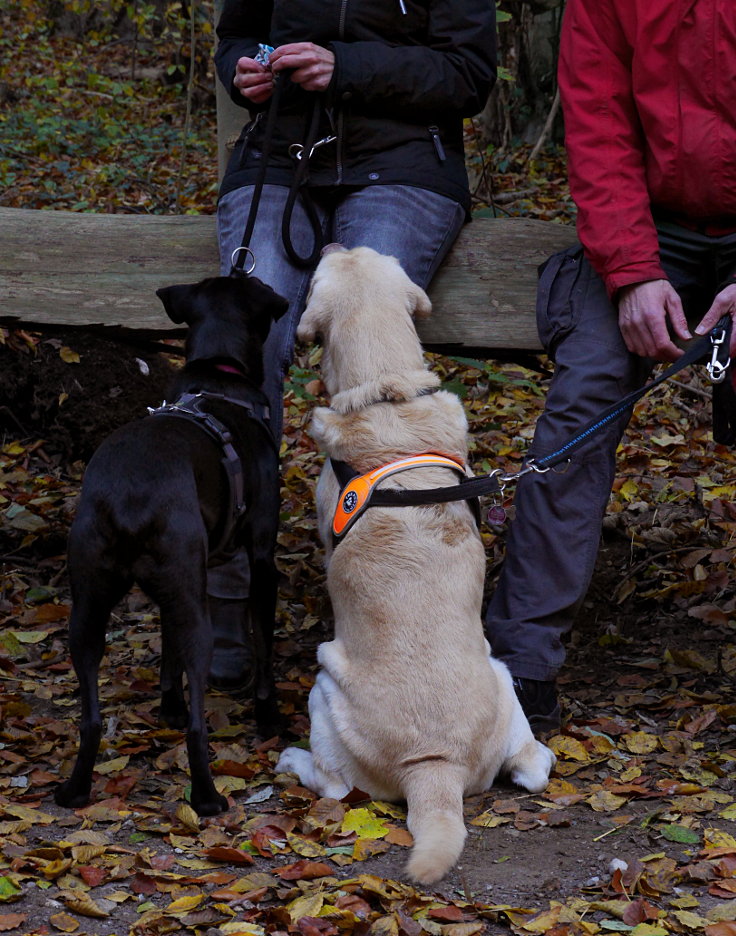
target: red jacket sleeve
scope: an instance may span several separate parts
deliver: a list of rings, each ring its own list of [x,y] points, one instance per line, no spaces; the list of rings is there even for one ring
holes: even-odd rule
[[[568,0],[564,17],[560,53],[559,80],[564,117],[570,189],[578,210],[577,225],[579,238],[591,263],[603,278],[610,295],[623,286],[647,280],[666,278],[660,264],[657,235],[652,217],[644,164],[645,143],[632,91],[632,49],[626,36],[627,16],[633,17],[630,0]]]

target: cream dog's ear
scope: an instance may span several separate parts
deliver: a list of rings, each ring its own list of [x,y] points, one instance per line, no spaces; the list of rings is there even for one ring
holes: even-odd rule
[[[425,292],[418,285],[411,283],[408,293],[409,306],[409,310],[413,317],[419,319],[428,317],[431,313],[432,307],[431,301]]]

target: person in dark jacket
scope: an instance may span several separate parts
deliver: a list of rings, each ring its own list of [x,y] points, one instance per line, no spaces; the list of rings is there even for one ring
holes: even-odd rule
[[[537,309],[540,337],[556,367],[529,454],[531,459],[552,454],[606,407],[644,384],[655,361],[673,361],[683,353],[676,341],[707,333],[725,313],[736,318],[736,5],[732,0],[568,0],[562,27],[559,73],[571,192],[578,208],[577,229],[582,245],[552,257],[540,274]],[[520,700],[534,732],[541,735],[559,728],[561,714],[554,680],[565,656],[563,641],[585,596],[598,552],[603,517],[614,480],[616,448],[629,419],[625,415],[573,453],[565,471],[525,475],[518,484],[505,562],[487,613],[487,635],[494,654],[508,664]],[[730,352],[736,349],[735,329]]]
[[[247,109],[249,118],[232,155],[221,186],[217,217],[222,274],[227,276],[243,238],[254,189],[266,154],[265,178],[250,242],[257,276],[291,301],[289,312],[274,325],[265,348],[265,389],[270,400],[272,429],[277,440],[281,440],[283,379],[292,359],[296,328],[306,300],[312,268],[297,261],[311,257],[315,243],[335,241],[346,247],[367,246],[398,258],[409,277],[425,289],[469,216],[470,199],[463,152],[463,119],[481,112],[496,75],[495,6],[491,0],[342,0],[333,4],[226,0],[218,26],[217,72],[233,101]],[[247,593],[247,563],[242,558],[212,575],[208,584],[216,643],[211,679],[220,684],[237,683],[246,668],[246,651],[242,644],[243,599]],[[295,150],[309,160],[306,183],[295,203],[284,245],[281,224],[299,165]],[[278,82],[278,110],[270,140],[265,140],[266,112],[274,96],[274,82]]]

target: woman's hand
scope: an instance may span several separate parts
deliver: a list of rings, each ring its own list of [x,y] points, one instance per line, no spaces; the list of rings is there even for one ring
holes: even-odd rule
[[[251,58],[241,57],[237,62],[235,75],[233,83],[243,97],[255,104],[261,104],[271,97],[273,90],[273,77],[270,70]]]
[[[332,78],[335,60],[334,54],[329,50],[310,42],[299,42],[280,46],[270,55],[269,66],[275,74],[284,70],[292,70],[291,80],[300,85],[307,91],[322,92],[326,90]]]

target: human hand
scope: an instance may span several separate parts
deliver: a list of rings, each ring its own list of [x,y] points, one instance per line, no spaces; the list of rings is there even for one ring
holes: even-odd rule
[[[677,336],[684,340],[691,338],[680,298],[668,280],[663,279],[643,282],[624,287],[619,292],[618,303],[619,325],[627,347],[632,353],[657,360],[674,361],[684,353],[670,339],[667,327],[668,320]]]
[[[736,321],[736,284],[731,284],[717,294],[710,308],[695,329],[695,333],[699,335],[707,334],[716,324],[723,315],[728,314]],[[731,356],[736,356],[736,327],[731,332],[730,352]]]
[[[311,42],[288,43],[279,47],[270,55],[269,62],[270,69],[275,73],[288,69],[293,69],[291,80],[300,85],[306,90],[321,92],[326,90],[332,78],[334,69],[335,57],[332,52]]]
[[[260,104],[269,99],[273,91],[273,77],[270,71],[254,59],[247,57],[241,57],[236,64],[236,70],[233,83],[243,97],[255,104]]]

